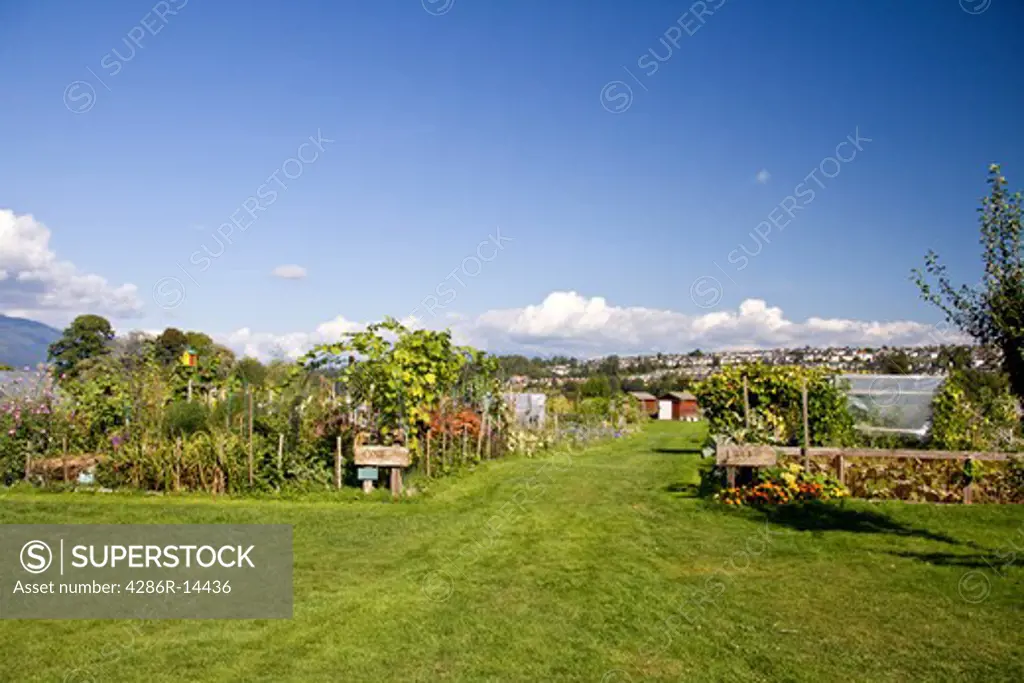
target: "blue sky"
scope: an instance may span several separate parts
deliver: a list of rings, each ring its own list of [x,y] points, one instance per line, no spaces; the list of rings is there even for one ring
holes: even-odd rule
[[[784,320],[936,321],[907,278],[927,248],[935,248],[965,280],[978,273],[976,214],[988,163],[1001,162],[1013,188],[1024,187],[1024,133],[1021,127],[1024,5],[1013,0],[949,0],[833,2],[710,0],[705,2],[390,0],[367,2],[205,2],[198,0],[16,3],[0,0],[0,82],[4,83],[0,208],[48,227],[48,238],[4,237],[0,267],[8,272],[70,262],[79,281],[56,275],[0,282],[0,308],[54,322],[88,309],[111,315],[121,329],[178,326],[228,334],[241,329],[300,341],[328,320],[363,321],[410,314],[447,279],[457,297],[426,316],[434,325],[453,321],[478,343],[543,350],[558,347],[615,351],[672,345],[664,330],[644,330],[645,310],[671,312],[686,323],[680,346],[783,343],[756,330],[702,339],[700,321],[718,312],[741,317],[740,304],[753,298],[784,311]],[[736,249],[757,250],[753,231],[818,167],[816,195],[739,270]],[[290,166],[292,176],[253,222],[240,207],[311,137],[332,140],[300,152],[315,161]],[[510,241],[461,286],[449,277],[499,228]],[[856,132],[870,140],[830,178],[821,177],[838,145]],[[244,226],[205,271],[189,260],[222,250],[213,232],[234,215]],[[301,265],[307,276],[288,280],[271,275],[279,265]],[[24,257],[25,241],[53,256]],[[604,334],[601,324],[641,327]],[[577,292],[580,297],[549,300],[552,292]]]

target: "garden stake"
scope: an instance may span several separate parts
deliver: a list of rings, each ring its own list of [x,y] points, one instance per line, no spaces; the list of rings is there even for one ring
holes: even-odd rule
[[[483,422],[485,421],[486,417],[481,422],[478,432],[476,454],[476,460],[480,461],[482,452],[483,438]]]
[[[748,431],[750,428],[750,407],[749,402],[748,381],[746,376],[744,375],[743,380],[744,415],[745,427]]]
[[[336,443],[335,468],[335,481],[336,489],[340,490],[342,485],[341,476],[342,452],[342,441],[341,436],[336,436]]]
[[[447,427],[446,425],[442,432],[442,451],[441,455],[442,473],[446,465],[447,445]]]
[[[175,443],[175,489],[176,491],[180,490],[180,474],[182,455],[182,440],[181,436],[177,436]]]
[[[253,401],[251,388],[248,390],[249,420],[248,424],[249,430],[248,468],[249,484],[251,488],[254,484],[253,461]]]
[[[277,459],[278,477],[279,480],[277,490],[280,491],[280,482],[283,481],[283,456],[284,436],[283,433],[279,435],[279,439]]]
[[[805,377],[802,386],[802,406],[803,428],[803,442],[802,453],[805,470],[809,471],[809,465],[810,461],[809,452],[809,441],[810,443],[809,430],[808,399],[807,381]]]

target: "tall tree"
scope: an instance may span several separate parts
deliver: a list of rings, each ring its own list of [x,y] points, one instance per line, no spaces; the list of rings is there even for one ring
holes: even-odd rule
[[[188,345],[188,340],[185,334],[177,328],[167,328],[155,339],[155,347],[158,360],[165,365],[171,365],[177,362]]]
[[[64,331],[60,338],[51,344],[48,350],[48,358],[53,364],[58,374],[74,378],[78,366],[81,362],[91,358],[95,358],[108,352],[109,344],[114,337],[114,332],[108,320],[98,315],[80,315]]]
[[[246,356],[237,361],[234,368],[234,374],[242,380],[245,384],[249,385],[262,386],[268,375],[268,370],[258,359]]]
[[[1013,393],[1020,399],[1024,399],[1024,233],[1022,229],[1022,192],[1009,193],[999,165],[993,164],[989,169],[990,195],[983,198],[980,210],[980,238],[984,275],[977,285],[954,287],[936,253],[930,250],[925,258],[925,269],[914,271],[915,280],[923,298],[942,310],[947,321],[982,344],[997,347],[1001,352],[1003,369],[1009,377]]]

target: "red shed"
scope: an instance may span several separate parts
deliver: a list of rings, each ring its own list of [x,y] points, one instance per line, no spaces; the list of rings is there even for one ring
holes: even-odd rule
[[[658,419],[666,420],[696,421],[700,419],[700,411],[696,396],[687,391],[678,392],[674,391],[662,395],[659,400]]]
[[[658,400],[656,396],[647,392],[641,391],[632,391],[628,393],[638,401],[639,401],[645,413],[647,413],[652,418],[657,416],[658,412]]]

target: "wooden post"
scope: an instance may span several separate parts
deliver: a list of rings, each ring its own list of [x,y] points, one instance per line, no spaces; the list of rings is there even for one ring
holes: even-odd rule
[[[284,476],[283,467],[283,457],[284,437],[283,433],[279,435],[279,440],[277,458],[277,465],[279,481],[283,481]],[[280,482],[277,487],[280,491]]]
[[[735,488],[736,484],[736,467],[732,466],[727,466],[727,484],[728,488]]]
[[[836,456],[835,461],[835,465],[837,476],[839,483],[845,485],[845,476],[846,466],[845,457],[841,454]]]
[[[25,465],[24,470],[24,478],[26,482],[30,480],[31,466],[31,455],[26,453]]]
[[[963,504],[972,504],[973,501],[974,485],[973,471],[974,473],[973,460],[969,457],[965,462],[965,469],[971,473],[971,477],[964,488],[963,495]]]
[[[335,471],[335,481],[336,489],[340,490],[342,487],[342,439],[340,435],[336,437]]]
[[[464,423],[462,433],[462,447],[461,458],[464,463],[466,459],[467,434],[467,425]]]
[[[743,378],[743,388],[744,412],[745,428],[749,430],[750,426],[750,408],[749,401],[748,380],[745,375]]]
[[[193,387],[193,382],[190,377],[188,381],[187,394],[187,401],[190,402],[192,401]]]
[[[403,490],[402,471],[402,467],[392,467],[390,470],[390,487],[392,492],[392,496],[398,496],[402,494]]]
[[[486,433],[485,438],[486,442],[485,449],[485,456],[487,460],[491,459],[491,445],[492,441],[491,428],[489,422],[489,416],[488,416]]]
[[[69,467],[67,459],[68,451],[67,441],[67,437],[64,435],[62,443],[62,457],[63,477],[64,483],[68,482],[69,478]]]
[[[426,448],[425,452],[426,470],[426,476],[429,478],[431,475],[431,437],[432,431],[428,429],[426,436]]]
[[[481,420],[480,425],[478,428],[478,433],[476,451],[476,460],[478,461],[481,459],[483,442],[483,433],[484,435],[483,426],[484,420]]]
[[[809,431],[808,393],[807,386],[807,382],[805,377],[802,384],[802,407],[803,429],[802,452],[804,469],[809,471],[810,460],[809,453],[810,440]]]
[[[248,421],[248,469],[249,483],[250,487],[254,486],[254,479],[253,436],[253,401],[251,388],[248,391],[248,406],[249,410]]]
[[[442,472],[446,463],[447,447],[447,426],[442,430],[442,447],[441,458]]]

